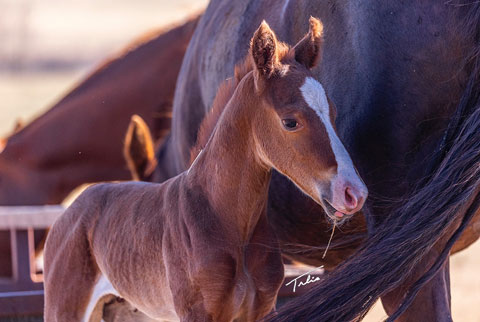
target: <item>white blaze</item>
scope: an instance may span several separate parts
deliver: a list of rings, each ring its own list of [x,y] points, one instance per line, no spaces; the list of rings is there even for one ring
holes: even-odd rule
[[[338,167],[338,172],[349,170],[354,170],[353,163],[349,155],[344,146],[338,137],[330,121],[330,110],[326,94],[324,89],[318,81],[311,77],[306,77],[304,85],[300,88],[305,101],[316,113],[320,118],[325,126]]]
[[[331,147],[337,163],[337,175],[332,179],[333,201],[334,206],[338,206],[342,204],[343,196],[335,195],[336,185],[340,185],[343,182],[347,181],[361,191],[366,191],[366,188],[364,184],[357,174],[351,158],[336,133],[330,121],[330,110],[326,94],[324,89],[318,81],[311,77],[307,77],[304,84],[300,87],[303,97],[306,102],[315,112],[319,117],[324,125],[329,138]]]

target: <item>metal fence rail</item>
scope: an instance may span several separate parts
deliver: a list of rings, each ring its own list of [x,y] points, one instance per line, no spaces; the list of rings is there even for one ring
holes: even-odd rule
[[[58,217],[62,214],[65,209],[62,205],[46,205],[44,206],[13,206],[15,207],[7,206],[0,206],[0,230],[39,228],[47,228],[51,226]]]
[[[43,276],[37,273],[35,267],[34,229],[46,229],[51,226],[54,222],[64,211],[64,207],[56,205],[54,206],[38,206],[0,207],[0,230],[9,231],[10,235],[10,245],[12,257],[12,277],[0,278],[0,317],[5,316],[30,315],[41,315],[43,311]]]

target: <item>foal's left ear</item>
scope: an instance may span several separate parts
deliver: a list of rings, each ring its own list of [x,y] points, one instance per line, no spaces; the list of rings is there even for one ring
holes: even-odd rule
[[[315,67],[318,63],[320,59],[322,53],[323,41],[323,25],[319,19],[310,16],[309,22],[310,26],[309,31],[294,47],[295,53],[295,60],[304,65],[309,69]]]
[[[251,53],[255,66],[256,77],[260,76],[267,79],[274,73],[275,69],[278,65],[277,42],[276,36],[267,23],[263,21],[255,33],[251,41],[250,48]]]

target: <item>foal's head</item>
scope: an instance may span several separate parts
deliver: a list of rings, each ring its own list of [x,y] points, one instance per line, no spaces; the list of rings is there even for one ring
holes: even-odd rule
[[[285,44],[278,42],[274,33],[264,21],[252,37],[250,51],[254,66],[253,75],[258,102],[257,115],[252,122],[257,154],[262,163],[274,168],[291,179],[301,190],[323,206],[328,215],[333,219],[339,220],[360,210],[368,194],[366,186],[358,175],[350,157],[336,133],[335,123],[336,111],[335,107],[326,95],[324,88],[313,76],[311,70],[319,61],[323,44],[322,35],[323,27],[320,21],[310,17],[310,29],[306,36],[292,48],[288,48]]]

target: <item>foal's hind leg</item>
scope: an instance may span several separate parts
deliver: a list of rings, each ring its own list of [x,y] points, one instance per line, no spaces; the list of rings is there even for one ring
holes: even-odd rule
[[[72,209],[68,209],[65,213],[54,225],[47,238],[45,249],[45,272],[44,276],[45,294],[45,322],[79,322],[84,320],[89,300],[99,275],[97,267],[91,254],[85,231],[79,219],[81,214]]]

